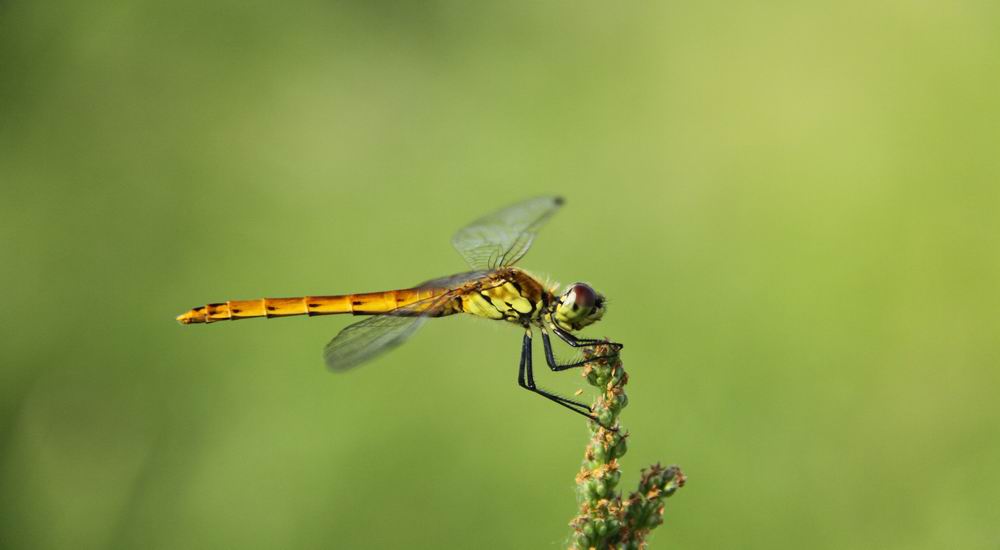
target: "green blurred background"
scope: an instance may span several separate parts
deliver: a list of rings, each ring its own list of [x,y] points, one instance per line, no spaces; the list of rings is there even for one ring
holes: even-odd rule
[[[453,230],[496,207],[542,192],[564,194],[569,203],[543,232],[522,267],[564,283],[588,280],[612,300],[608,316],[588,333],[624,341],[631,402],[622,419],[633,435],[622,488],[633,487],[640,468],[656,461],[682,464],[691,482],[668,503],[667,522],[653,537],[654,548],[998,548],[1000,533],[998,212],[1000,205],[1000,5],[991,2],[649,3],[610,7],[600,2],[515,3],[417,2],[175,2],[0,2],[0,211],[3,299],[0,387],[0,545],[6,548],[561,548],[575,507],[573,482],[588,434],[583,421],[516,387],[519,331],[463,317],[434,321],[406,346],[344,376],[325,371],[320,351],[349,318],[292,319],[181,327],[172,318],[193,305],[229,299],[364,291],[398,287],[466,269],[448,243]],[[541,384],[567,392],[584,386],[576,374],[541,372]]]

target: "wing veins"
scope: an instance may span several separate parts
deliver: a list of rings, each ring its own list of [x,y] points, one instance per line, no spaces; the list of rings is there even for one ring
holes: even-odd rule
[[[475,221],[457,232],[452,239],[452,243],[465,260],[475,269],[494,269],[513,265],[524,256],[532,244],[537,231],[558,209],[564,203],[560,197],[538,197],[515,204]]]
[[[324,348],[324,355],[327,366],[332,370],[341,371],[355,367],[403,343],[440,307],[467,290],[469,283],[483,278],[490,272],[486,271],[473,271],[430,280],[420,284],[415,288],[449,288],[444,293],[429,297],[385,313],[372,316],[351,324],[341,330]]]

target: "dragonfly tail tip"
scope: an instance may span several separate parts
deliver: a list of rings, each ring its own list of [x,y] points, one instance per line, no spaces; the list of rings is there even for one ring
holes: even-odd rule
[[[199,323],[204,322],[204,318],[198,314],[196,310],[192,310],[177,316],[176,319],[180,324],[185,325],[195,323]]]

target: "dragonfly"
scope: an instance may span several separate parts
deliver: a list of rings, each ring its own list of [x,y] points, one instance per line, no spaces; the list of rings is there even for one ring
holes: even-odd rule
[[[515,266],[527,253],[539,230],[566,202],[561,196],[544,196],[523,201],[476,220],[456,233],[451,242],[473,270],[431,280],[410,288],[353,294],[234,300],[196,307],[176,317],[181,324],[202,324],[239,319],[350,314],[367,318],[343,328],[324,348],[325,363],[332,371],[344,371],[360,365],[406,341],[428,319],[463,313],[487,319],[512,323],[524,329],[517,380],[519,386],[600,424],[590,406],[539,387],[535,382],[532,361],[533,329],[540,331],[547,367],[557,372],[587,365],[608,358],[623,348],[622,344],[602,339],[581,338],[573,334],[600,320],[608,309],[606,299],[588,284],[580,282],[569,285],[559,294],[557,285],[550,287],[537,277]],[[549,332],[573,348],[590,348],[604,344],[612,353],[566,362],[556,361]]]

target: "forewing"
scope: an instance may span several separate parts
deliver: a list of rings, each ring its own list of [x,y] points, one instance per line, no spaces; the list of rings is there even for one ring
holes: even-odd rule
[[[460,230],[453,236],[452,243],[473,269],[482,270],[490,270],[515,264],[527,251],[531,245],[539,228],[557,211],[564,201],[561,197],[546,196],[534,198],[511,206],[480,219]]]

